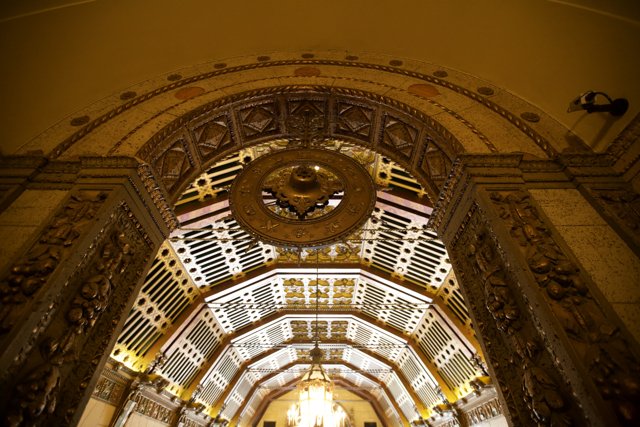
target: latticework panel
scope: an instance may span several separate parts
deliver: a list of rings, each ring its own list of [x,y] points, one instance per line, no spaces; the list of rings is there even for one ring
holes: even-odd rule
[[[473,352],[464,339],[454,331],[437,308],[432,307],[416,332],[416,339],[420,347],[426,356],[437,368],[441,376],[448,386],[461,398],[471,392],[468,382],[480,374],[473,366],[471,359]]]
[[[425,406],[430,408],[443,402],[436,389],[438,385],[431,372],[428,371],[416,353],[412,348],[407,348],[401,354],[397,361],[397,365],[409,382],[412,388]]]
[[[241,229],[235,221],[227,217],[214,221],[208,221],[206,225],[180,228],[173,233],[170,240],[183,260],[198,287],[208,289],[226,280],[242,277],[249,271],[273,261],[276,255],[273,247],[254,242],[248,233]]]
[[[141,369],[139,360],[162,334],[174,323],[177,318],[198,296],[199,292],[170,244],[165,242],[161,247],[144,282],[142,289],[135,302],[126,320],[112,353],[113,358],[135,369]]]
[[[347,338],[352,341],[367,348],[385,358],[389,360],[396,360],[400,354],[403,348],[408,346],[406,340],[401,339],[375,326],[361,322],[352,322],[347,333]]]
[[[475,334],[473,327],[472,321],[470,316],[453,270],[451,270],[437,293],[437,297],[440,298],[462,324],[466,327],[468,332],[473,335]]]
[[[427,228],[430,210],[421,205],[385,194],[384,199],[378,201],[371,217],[365,226],[364,238],[370,238],[364,241],[362,249],[362,259],[364,263],[388,272],[395,276],[415,283],[429,290],[434,291],[440,287],[451,268],[444,244],[438,240],[436,234]]]
[[[187,387],[204,364],[220,344],[224,335],[222,329],[209,309],[202,308],[198,314],[192,318],[188,325],[183,329],[178,337],[167,348],[163,349],[166,361],[159,369],[158,373],[170,381],[170,390],[177,393]]]
[[[277,275],[264,275],[243,282],[241,286],[237,286],[222,292],[217,293],[206,299],[207,304],[215,314],[226,333],[230,333],[272,314],[282,308],[284,300],[282,281]]]
[[[422,295],[406,290],[401,286],[370,274],[362,272],[358,284],[354,303],[363,310],[363,312],[403,333],[412,333],[415,329],[424,315],[432,300]]]
[[[220,356],[205,375],[202,383],[202,391],[197,398],[203,403],[212,406],[221,398],[225,390],[229,385],[243,363],[244,359],[235,348],[229,346],[222,351]]]
[[[401,166],[387,158],[381,157],[377,165],[376,181],[383,183],[384,187],[398,188],[413,193],[419,197],[425,197],[426,193],[417,180],[404,170]]]

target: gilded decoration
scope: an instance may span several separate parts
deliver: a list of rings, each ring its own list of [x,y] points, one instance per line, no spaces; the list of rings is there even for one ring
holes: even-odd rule
[[[465,413],[465,416],[469,425],[479,424],[485,421],[502,414],[502,409],[498,400],[499,399],[493,399],[485,403],[480,406],[474,408]]]
[[[582,276],[579,268],[564,252],[556,242],[549,227],[532,202],[528,193],[524,191],[511,191],[509,192],[492,192],[489,197],[498,208],[500,217],[507,223],[511,236],[519,243],[528,266],[551,309],[578,353],[578,357],[593,380],[601,396],[611,404],[622,421],[626,423],[638,423],[640,419],[637,403],[640,399],[640,363],[632,352],[626,338],[622,335],[618,325],[608,318],[600,305],[596,302]]]
[[[295,338],[305,339],[314,337],[317,330],[320,340],[338,340],[346,338],[348,327],[348,321],[319,321],[295,320],[291,322],[291,330],[294,337]]]
[[[135,155],[153,166],[156,175],[162,179],[171,197],[176,198],[176,190],[190,178],[197,156],[205,161],[224,158],[230,151],[244,149],[267,141],[286,140],[292,143],[343,140],[377,151],[395,160],[405,169],[422,162],[427,145],[432,152],[417,173],[416,177],[431,200],[435,200],[439,190],[429,174],[433,171],[434,177],[439,183],[443,182],[443,175],[455,154],[462,152],[462,147],[455,137],[434,120],[397,101],[355,90],[333,87],[288,86],[250,91],[231,99],[224,99],[208,104],[180,117],[155,134]],[[225,117],[239,117],[238,132],[233,131],[234,127],[229,128]],[[211,133],[207,134],[205,123],[210,123]],[[206,142],[206,154],[202,152],[203,138]],[[386,120],[377,120],[378,115]]]
[[[125,389],[125,385],[121,383],[110,378],[108,378],[102,375],[99,380],[91,396],[109,403],[113,405],[117,405],[119,403],[120,399],[123,394]]]
[[[277,246],[292,247],[310,247],[327,245],[345,238],[353,233],[368,219],[375,205],[376,197],[374,184],[368,172],[359,163],[338,152],[316,148],[293,149],[281,150],[259,158],[248,164],[235,180],[231,189],[230,207],[237,222],[258,240]],[[312,218],[306,218],[310,213],[316,213]],[[293,217],[286,213],[295,213]]]
[[[139,393],[136,393],[132,399],[137,403],[134,410],[139,413],[162,422],[168,424],[171,422],[174,417],[173,411],[170,409],[146,397]]]

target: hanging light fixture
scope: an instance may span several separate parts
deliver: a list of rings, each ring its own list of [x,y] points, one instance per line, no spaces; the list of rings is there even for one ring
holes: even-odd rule
[[[312,361],[311,367],[305,374],[297,385],[298,397],[298,403],[292,405],[287,414],[288,427],[346,427],[347,419],[345,412],[338,404],[333,401],[333,383],[322,367],[321,363],[323,354],[319,347],[318,319],[319,305],[319,290],[318,255],[316,252],[316,292],[315,327],[315,344],[310,353]]]

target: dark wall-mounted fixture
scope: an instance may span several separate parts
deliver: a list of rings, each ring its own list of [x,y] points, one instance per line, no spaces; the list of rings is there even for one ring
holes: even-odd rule
[[[629,104],[627,99],[623,98],[613,99],[603,92],[586,91],[570,102],[567,112],[571,112],[585,110],[589,113],[598,112],[608,112],[614,116],[620,116],[624,115],[628,108]],[[605,98],[609,102],[602,104],[596,104],[596,97],[599,95]]]

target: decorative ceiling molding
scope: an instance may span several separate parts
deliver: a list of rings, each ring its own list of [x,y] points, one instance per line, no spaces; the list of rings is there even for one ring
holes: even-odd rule
[[[289,127],[297,111],[296,105],[303,102],[316,104],[324,118],[321,133],[323,139],[345,140],[386,155],[408,170],[412,170],[431,200],[435,200],[455,156],[463,152],[463,148],[456,138],[434,119],[394,99],[361,91],[336,87],[314,86],[285,86],[255,90],[214,101],[179,117],[159,131],[138,151],[137,156],[151,164],[170,196],[175,201],[189,182],[193,180],[204,167],[222,159],[227,155],[242,148],[280,139],[288,140],[296,137],[295,130]],[[203,131],[202,126],[214,126],[219,131],[222,126],[226,126],[225,135],[229,135],[228,143],[211,145],[209,134]],[[365,109],[371,113],[355,115],[353,108]],[[364,133],[357,130],[365,125],[372,129]]]

